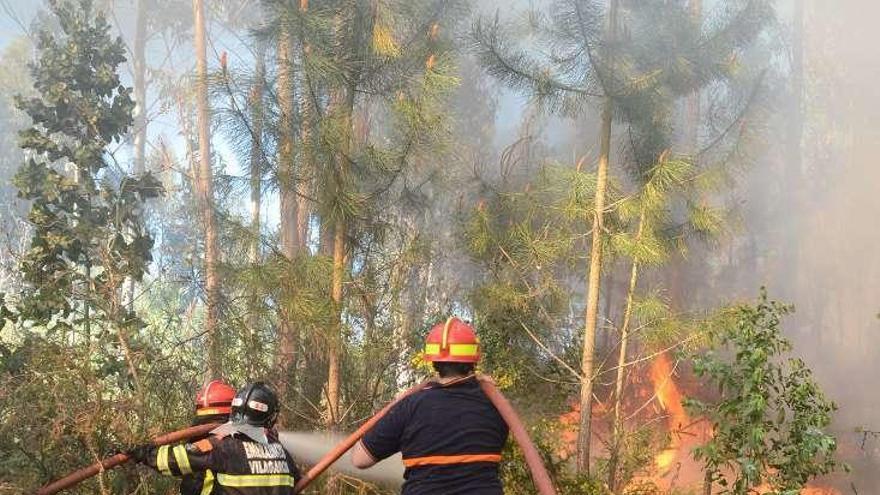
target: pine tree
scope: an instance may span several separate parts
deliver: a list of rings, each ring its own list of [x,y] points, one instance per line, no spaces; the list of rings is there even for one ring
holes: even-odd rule
[[[394,196],[417,158],[437,149],[436,137],[444,131],[441,107],[437,103],[454,83],[447,60],[448,38],[432,36],[431,26],[439,19],[454,17],[459,9],[454,2],[388,2],[343,0],[324,4],[321,9],[311,8],[308,3],[267,2],[271,29],[277,37],[291,36],[291,78],[299,118],[293,120],[294,129],[299,126],[299,152],[294,155],[296,198],[310,198],[300,203],[298,221],[301,246],[305,243],[310,212],[320,221],[320,252],[331,264],[327,302],[334,315],[328,326],[315,325],[326,359],[327,379],[325,391],[316,399],[326,401],[324,422],[333,426],[341,420],[339,405],[344,399],[343,372],[347,333],[345,314],[351,307],[347,301],[345,287],[352,274],[352,264],[374,240],[380,243],[387,225],[381,205],[394,205]],[[369,115],[376,124],[366,133],[360,116]],[[301,314],[306,305],[298,296],[296,306]],[[409,41],[411,50],[403,53],[399,44]],[[298,314],[290,317],[308,322],[308,315]],[[432,64],[426,63],[433,48],[435,52]],[[288,132],[283,124],[278,130]],[[362,273],[372,273],[364,266]]]
[[[204,0],[193,0],[193,7],[195,27],[194,38],[196,61],[196,91],[198,142],[198,166],[194,177],[205,237],[204,270],[206,309],[205,332],[207,339],[208,356],[206,374],[209,379],[219,375],[221,356],[218,328],[220,313],[221,295],[218,268],[220,257],[217,221],[214,206],[214,188],[212,166],[210,135],[211,117],[208,98],[208,82],[206,44],[206,25]]]

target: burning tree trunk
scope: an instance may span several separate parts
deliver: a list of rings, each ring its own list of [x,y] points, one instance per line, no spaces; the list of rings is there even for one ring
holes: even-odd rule
[[[199,147],[199,159],[198,176],[196,182],[199,207],[203,218],[205,237],[205,276],[207,313],[205,324],[205,332],[208,343],[208,375],[214,377],[219,368],[219,344],[216,332],[219,316],[220,285],[217,270],[219,254],[217,231],[213,202],[213,185],[210,148],[210,112],[208,100],[205,17],[203,0],[193,0],[193,6],[195,22],[195,42],[197,69],[197,96]]]
[[[613,114],[613,100],[610,87],[606,87],[602,116],[602,125],[600,137],[600,154],[597,172],[597,181],[592,228],[592,241],[588,277],[587,297],[585,307],[585,325],[582,355],[582,370],[580,396],[580,412],[579,431],[577,443],[577,468],[579,472],[586,473],[590,471],[591,430],[595,343],[602,262],[603,221],[609,159],[611,147],[611,134]],[[618,4],[618,0],[611,0],[608,23],[608,40],[613,40],[616,31]],[[606,80],[606,84],[610,84],[610,80]]]

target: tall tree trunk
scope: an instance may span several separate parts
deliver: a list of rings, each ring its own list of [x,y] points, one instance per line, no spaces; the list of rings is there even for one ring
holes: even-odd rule
[[[342,324],[341,319],[343,296],[343,285],[345,274],[345,221],[338,218],[334,226],[333,263],[331,298],[335,313],[333,324],[334,328],[328,340],[329,345],[328,354],[327,413],[327,425],[332,428],[339,422],[340,386],[340,361]]]
[[[300,141],[301,155],[297,185],[297,229],[301,249],[308,247],[310,215],[313,207],[309,202],[307,197],[313,187],[315,174],[312,157],[311,126],[315,113],[313,96],[309,75],[305,69],[306,63],[306,58],[309,54],[311,49],[307,39],[300,39],[301,64],[303,68],[301,72],[302,102],[300,109]],[[300,10],[303,14],[307,13],[309,6],[309,0],[300,0]]]
[[[595,344],[602,263],[602,246],[603,238],[605,199],[611,142],[611,135],[613,112],[613,95],[609,94],[610,88],[605,88],[606,93],[602,114],[602,124],[600,136],[600,153],[597,172],[597,186],[595,196],[595,211],[592,221],[592,237],[588,278],[587,297],[585,307],[585,326],[582,352],[579,431],[577,442],[577,472],[590,473],[592,405]],[[608,38],[613,41],[617,22],[618,0],[611,0],[608,19]]]
[[[260,243],[262,195],[263,149],[262,137],[264,125],[263,98],[265,70],[265,48],[261,42],[257,48],[254,80],[249,97],[249,101],[251,108],[252,136],[250,158],[250,207],[251,221],[250,226],[253,237],[249,250],[249,261],[254,264],[260,263]]]
[[[804,207],[802,169],[803,109],[804,75],[804,0],[795,0],[793,15],[793,29],[791,61],[791,86],[789,118],[787,123],[789,130],[787,155],[788,159],[785,170],[785,189],[790,192],[790,204],[786,211],[803,212]],[[799,286],[798,251],[797,235],[801,223],[798,215],[788,215],[786,221],[787,228],[783,244],[782,260],[783,264],[783,274],[790,282],[784,285],[796,291]],[[797,300],[797,293],[792,293],[784,295],[790,300]]]
[[[265,45],[258,41],[254,74],[254,79],[249,96],[251,128],[250,175],[250,210],[251,218],[250,227],[252,238],[250,243],[248,257],[249,261],[254,267],[261,262],[261,210],[262,202],[263,144],[264,112],[263,101],[265,70]],[[260,300],[259,291],[251,290],[248,298],[247,335],[249,352],[257,353],[259,344],[256,338],[259,324]]]
[[[629,283],[627,291],[626,302],[620,334],[620,341],[615,380],[612,442],[609,462],[608,483],[611,493],[617,493],[618,485],[618,469],[621,452],[624,442],[624,431],[622,421],[622,403],[627,351],[629,339],[629,328],[631,319],[634,296],[637,285],[639,270],[639,262],[634,259],[632,264]],[[641,211],[635,240],[636,244],[641,240],[643,234],[645,219],[645,207],[643,206]]]
[[[339,422],[340,386],[340,361],[342,333],[343,285],[346,272],[346,219],[340,215],[334,219],[333,230],[333,266],[331,292],[331,301],[335,311],[332,331],[328,341],[327,423],[332,428]],[[338,194],[344,193],[347,186],[347,176],[349,168],[349,159],[353,127],[354,94],[355,88],[351,85],[345,90],[339,90],[332,104],[341,114],[342,123],[341,128],[345,134],[342,138],[342,145],[336,158],[335,186]]]
[[[696,249],[690,259],[686,260],[684,256],[678,255],[673,256],[663,267],[662,272],[666,281],[669,306],[675,312],[687,310],[688,302],[686,294],[686,287],[688,283],[688,270],[698,270],[705,265],[706,252],[702,249]],[[696,89],[687,98],[685,104],[686,109],[685,132],[683,147],[684,151],[692,156],[695,164],[699,150],[699,142],[701,122],[701,89]],[[702,6],[703,0],[690,0],[689,8],[694,26],[702,32]]]
[[[281,112],[279,127],[278,175],[280,194],[280,226],[281,250],[288,263],[293,263],[300,249],[298,218],[297,182],[294,149],[295,130],[294,125],[294,84],[292,39],[290,33],[285,30],[280,36],[277,51],[278,79],[278,95]],[[279,305],[279,345],[276,358],[279,375],[278,392],[284,396],[291,385],[297,361],[298,327],[292,323],[290,311],[295,293],[294,283],[284,283],[282,295],[284,299]]]
[[[686,103],[687,109],[687,123],[685,143],[689,152],[695,155],[699,150],[699,133],[701,118],[701,91],[698,89],[689,95]],[[702,31],[702,6],[703,0],[690,0],[690,13],[695,26]]]
[[[134,98],[136,105],[133,111],[133,133],[134,155],[133,172],[135,176],[141,176],[146,170],[145,158],[146,136],[146,65],[145,56],[146,34],[146,0],[138,0],[137,6],[135,36],[132,56],[134,83]],[[129,279],[123,286],[122,290],[127,292],[127,302],[130,312],[134,310],[137,283],[133,279]]]
[[[208,91],[206,49],[206,25],[203,0],[193,0],[193,6],[195,22],[195,40],[197,75],[197,98],[199,146],[198,188],[199,206],[203,217],[205,238],[205,258],[206,312],[205,331],[208,343],[208,367],[207,372],[209,377],[219,376],[220,348],[216,332],[219,316],[220,283],[217,268],[219,257],[218,236],[213,201],[213,185],[210,144],[210,112],[208,98]]]
[[[135,175],[142,175],[146,170],[145,155],[147,124],[146,119],[146,61],[145,56],[146,34],[146,4],[147,0],[137,0],[137,13],[135,35],[133,51],[134,97],[136,105],[133,111],[134,150],[134,165],[133,170]]]
[[[661,275],[666,285],[669,307],[675,312],[685,311],[688,303],[685,291],[688,281],[688,268],[700,274],[699,269],[705,262],[706,252],[701,249],[695,249],[687,261],[684,256],[673,255],[661,269]],[[699,134],[701,123],[701,92],[699,88],[688,95],[685,101],[684,136],[680,145],[682,152],[690,155],[697,165],[696,161],[699,150]],[[702,0],[690,0],[689,9],[694,27],[696,29],[702,30]],[[695,81],[694,86],[699,86]]]

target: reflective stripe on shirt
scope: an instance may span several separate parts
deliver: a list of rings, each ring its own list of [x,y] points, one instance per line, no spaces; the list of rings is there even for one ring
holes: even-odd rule
[[[206,470],[205,473],[202,490],[201,489],[200,495],[209,495],[212,493],[214,481],[214,473],[210,470]]]
[[[193,472],[189,462],[188,455],[183,445],[179,445],[174,447],[172,451],[174,456],[177,463],[178,469],[182,475],[190,474]]]
[[[293,476],[286,474],[268,474],[246,475],[238,475],[219,473],[217,475],[217,481],[220,485],[232,487],[256,487],[279,486],[288,486],[293,487],[295,483]]]
[[[426,456],[413,458],[403,459],[403,463],[407,468],[430,465],[443,465],[462,464],[480,462],[490,462],[497,463],[501,461],[502,456],[499,454],[466,454],[462,455],[432,456]]]

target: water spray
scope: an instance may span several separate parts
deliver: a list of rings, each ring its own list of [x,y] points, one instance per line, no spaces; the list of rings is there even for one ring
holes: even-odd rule
[[[541,457],[521,420],[509,402],[501,393],[489,377],[476,377],[483,391],[507,424],[513,437],[521,449],[539,495],[556,495],[555,489]],[[294,493],[300,493],[310,484],[351,449],[365,434],[377,424],[394,405],[402,399],[427,387],[429,383],[423,383],[404,392],[387,405],[355,431],[318,459],[313,466],[295,486]],[[87,467],[74,472],[39,489],[35,495],[53,495],[99,473],[113,468],[130,460],[127,454],[119,453]],[[395,458],[384,461],[375,467],[359,473],[355,475],[385,482],[399,481],[402,476],[402,464]],[[215,423],[195,426],[161,436],[152,440],[153,445],[158,446],[176,443],[203,436],[220,425]],[[298,445],[314,443],[314,434],[305,438],[302,433],[290,432],[279,432],[280,440],[288,451],[297,452]],[[304,449],[306,455],[314,452]]]

